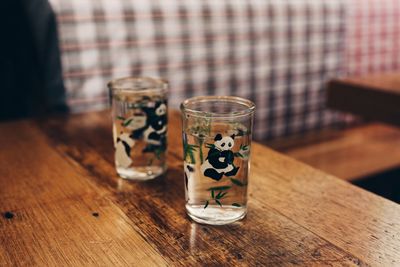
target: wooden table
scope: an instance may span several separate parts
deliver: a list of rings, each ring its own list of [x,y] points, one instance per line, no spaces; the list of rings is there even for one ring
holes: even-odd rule
[[[185,213],[180,124],[178,114],[174,111],[170,117],[168,172],[166,176],[149,182],[128,182],[118,178],[114,170],[111,125],[108,112],[63,117],[55,117],[37,121],[27,120],[0,124],[0,211],[4,214],[0,219],[0,265],[49,265],[53,266],[72,265],[82,266],[97,265],[163,266],[168,265],[190,266],[197,265],[262,265],[351,265],[400,266],[400,207],[396,204],[294,160],[255,143],[252,147],[252,164],[249,189],[249,212],[247,218],[240,222],[227,226],[212,227],[197,224],[189,220]]]
[[[342,78],[331,81],[328,85],[328,106],[331,108],[359,115],[365,118],[390,123],[399,126],[400,124],[400,73],[384,73],[358,77]]]

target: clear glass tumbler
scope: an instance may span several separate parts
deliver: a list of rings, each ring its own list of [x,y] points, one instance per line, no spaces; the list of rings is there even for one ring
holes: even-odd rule
[[[250,163],[249,159],[251,145],[253,121],[255,106],[253,102],[242,98],[230,96],[201,96],[185,100],[181,105],[183,128],[184,172],[186,199],[186,209],[189,216],[196,222],[214,225],[228,224],[241,219],[245,217],[247,210],[247,195],[248,175]]]
[[[168,83],[161,79],[145,77],[131,77],[113,80],[108,83],[112,105],[113,132],[115,151],[115,161],[117,173],[123,178],[139,180],[146,180],[154,178],[162,174],[166,171],[167,127],[167,97]]]

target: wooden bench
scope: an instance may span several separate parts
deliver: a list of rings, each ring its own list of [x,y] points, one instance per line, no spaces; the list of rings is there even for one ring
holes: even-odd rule
[[[376,120],[400,126],[400,71],[393,73],[381,73],[357,77],[340,78],[332,81],[328,84],[327,100],[327,104],[330,108],[347,112],[358,115],[365,119]]]
[[[400,128],[377,123],[369,123],[344,130],[327,130],[287,139],[281,139],[266,143],[268,145],[314,167],[347,180],[355,180],[380,173],[400,167]],[[358,115],[364,119],[381,121],[400,127],[400,73],[396,73],[382,73],[357,77],[338,78],[328,83],[327,103],[328,107]]]
[[[400,129],[395,127],[379,123],[369,123],[342,130],[331,129],[309,134],[302,136],[293,137],[289,139],[283,139],[266,142],[265,144],[298,160],[329,173],[346,180],[352,181],[369,176],[400,167]]]

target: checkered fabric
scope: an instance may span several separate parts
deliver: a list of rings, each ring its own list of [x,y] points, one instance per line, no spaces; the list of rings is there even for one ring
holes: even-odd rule
[[[348,2],[348,16],[346,26],[346,66],[345,70],[347,75],[361,75],[366,73],[392,71],[400,70],[400,0],[353,0]]]
[[[237,95],[253,100],[256,104],[255,135],[256,139],[268,139],[327,126],[339,121],[338,115],[325,109],[325,81],[340,74],[344,59],[344,24],[346,13],[344,0],[201,0],[84,0],[50,0],[58,19],[65,82],[71,109],[76,112],[103,108],[108,105],[106,82],[114,78],[135,75],[160,76],[170,81],[170,106],[176,107],[186,98],[196,95]]]

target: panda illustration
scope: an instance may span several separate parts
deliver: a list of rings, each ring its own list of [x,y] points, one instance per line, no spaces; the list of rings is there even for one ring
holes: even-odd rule
[[[218,181],[224,176],[235,176],[239,168],[240,167],[235,167],[233,163],[234,159],[234,154],[231,150],[234,145],[234,135],[230,136],[224,136],[223,138],[221,134],[217,134],[214,139],[214,146],[209,150],[207,158],[201,166],[201,171],[203,175]]]
[[[115,157],[117,165],[125,168],[129,167],[132,163],[132,160],[130,156],[131,149],[135,143],[135,141],[126,133],[121,133],[118,137],[116,141],[115,148]]]
[[[134,114],[133,116],[129,117],[123,122],[126,128],[131,131],[130,137],[133,139],[139,139],[142,135],[147,126],[146,124],[147,122],[147,118],[146,114]]]
[[[154,108],[144,108],[147,115],[147,128],[144,130],[143,135],[145,141],[148,145],[142,152],[153,152],[157,149],[164,151],[166,148],[166,143],[167,121],[167,108],[166,104],[162,102],[158,102]]]

